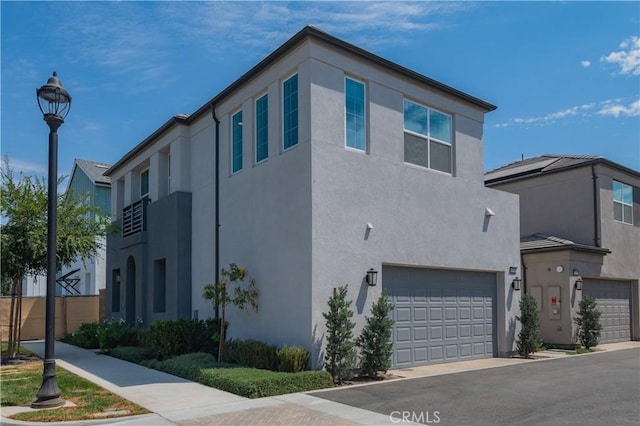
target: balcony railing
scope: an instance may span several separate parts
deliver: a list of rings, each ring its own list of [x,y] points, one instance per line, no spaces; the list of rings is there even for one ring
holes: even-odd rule
[[[140,200],[124,208],[122,218],[122,237],[126,237],[146,230],[146,208],[149,201],[149,197],[145,197]]]

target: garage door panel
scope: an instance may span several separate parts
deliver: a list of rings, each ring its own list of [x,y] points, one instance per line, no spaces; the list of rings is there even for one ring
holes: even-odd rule
[[[495,355],[497,346],[494,337],[494,315],[496,291],[496,274],[393,267],[383,267],[383,289],[388,293],[395,307],[394,316],[403,320],[394,325],[394,354],[393,365],[397,367],[442,362],[481,357],[490,357]],[[405,330],[411,329],[410,334]]]
[[[631,340],[631,286],[630,282],[607,280],[585,279],[583,286],[583,295],[588,295],[595,298],[598,309],[601,313],[600,321],[602,326],[600,343],[608,343]]]

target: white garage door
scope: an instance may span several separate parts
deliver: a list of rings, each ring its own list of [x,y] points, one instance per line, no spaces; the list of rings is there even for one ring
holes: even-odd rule
[[[383,267],[382,276],[383,288],[389,295],[394,305],[393,317],[394,321],[393,340],[393,366],[397,368],[496,356],[497,351],[496,334],[496,275],[491,273],[471,272],[395,267]]]
[[[600,317],[602,328],[601,332],[600,343],[610,343],[631,340],[631,283],[623,281],[585,279],[583,285],[583,295],[588,295],[595,298],[599,309],[601,313]]]

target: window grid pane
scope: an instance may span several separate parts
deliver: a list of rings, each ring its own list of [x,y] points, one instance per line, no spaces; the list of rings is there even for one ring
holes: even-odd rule
[[[614,220],[630,224],[633,224],[633,190],[631,186],[615,181],[613,181],[612,187],[614,207]]]
[[[243,148],[242,125],[242,110],[233,115],[232,120],[232,168],[234,174],[242,169],[243,165]]]
[[[364,84],[350,79],[346,79],[345,88],[345,117],[346,145],[351,148],[362,150],[366,150],[366,130],[365,101],[365,88]]]
[[[268,95],[265,95],[256,101],[256,163],[265,160],[268,156]]]
[[[283,145],[284,149],[290,148],[298,143],[298,79],[296,74],[284,82],[283,87],[283,138],[284,136]]]
[[[452,173],[452,121],[451,117],[443,113],[433,110],[410,101],[404,99],[405,162],[449,173]],[[424,153],[418,153],[419,139],[423,139]]]

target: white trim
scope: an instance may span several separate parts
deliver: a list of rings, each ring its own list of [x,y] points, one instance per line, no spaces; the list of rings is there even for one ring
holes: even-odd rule
[[[612,199],[614,206],[613,212],[614,212],[613,216],[613,220],[618,223],[629,225],[633,225],[633,186],[613,179],[612,182]],[[630,188],[631,192],[631,203],[627,203],[623,201],[619,201],[615,199],[615,192],[613,187],[616,183],[625,187]],[[621,211],[622,215],[622,220],[617,220],[615,217],[615,205],[616,203],[621,205],[622,207]],[[626,206],[631,208],[630,221],[628,222],[625,221],[624,208]]]
[[[286,152],[295,147],[299,144],[299,139],[300,119],[299,112],[300,114],[299,101],[299,74],[297,70],[291,74],[287,77],[283,78],[280,86],[281,90],[280,96],[281,108],[281,120],[280,124],[281,132],[281,143],[280,147],[282,152]],[[297,110],[298,118],[297,122],[298,124],[298,136],[297,140],[295,144],[287,148],[284,147],[285,125],[284,126],[285,114],[285,106],[284,97],[285,93],[284,88],[284,84],[295,76],[298,76],[298,83],[296,88],[298,100]]]

